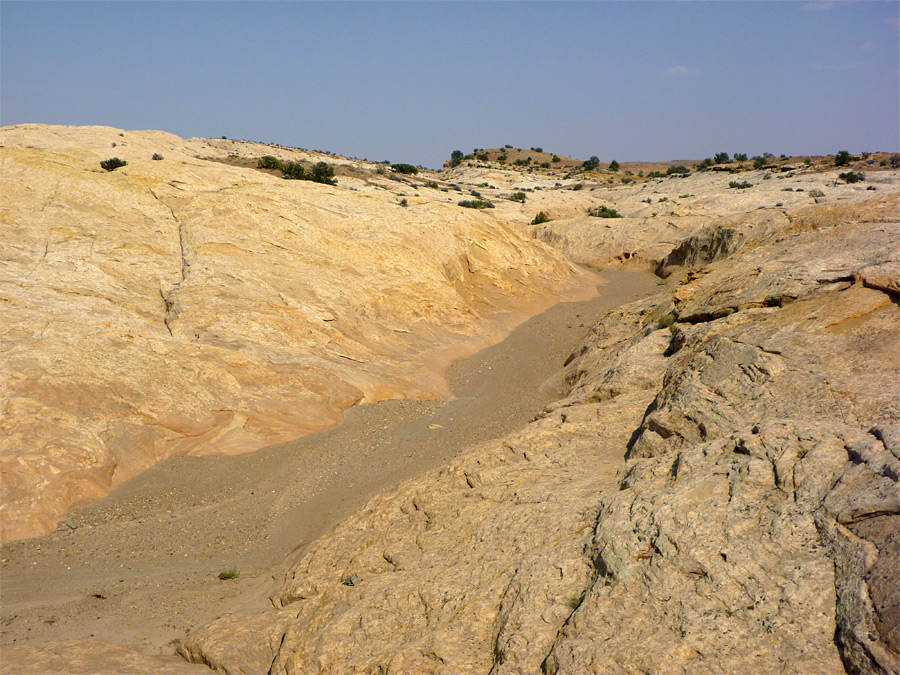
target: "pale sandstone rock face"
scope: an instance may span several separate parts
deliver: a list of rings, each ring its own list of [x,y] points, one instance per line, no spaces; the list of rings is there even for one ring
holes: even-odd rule
[[[136,649],[124,647],[91,639],[87,640],[70,640],[44,646],[4,645],[3,650],[3,672],[21,675],[45,675],[49,673],[66,673],[70,675],[95,675],[99,673],[128,673],[132,675],[201,675],[211,672],[203,665],[187,664],[182,660],[172,656],[147,656]]]
[[[394,397],[435,397],[447,394],[443,373],[449,360],[500,338],[511,325],[566,295],[592,292],[590,280],[553,251],[486,214],[423,199],[401,208],[392,192],[355,177],[341,178],[338,187],[281,179],[259,171],[196,158],[276,154],[286,159],[323,160],[318,154],[229,141],[184,140],[161,132],[123,132],[113,128],[25,125],[0,129],[2,151],[3,303],[3,539],[49,532],[69,509],[95,499],[157,461],[180,453],[244,453],[338,423],[349,405]],[[115,155],[129,164],[111,173],[100,169],[100,161]]]
[[[900,523],[900,415],[896,386],[900,357],[896,286],[900,231],[895,198],[860,203],[857,218],[826,217],[798,228],[789,218],[739,247],[730,257],[692,272],[678,288],[616,310],[598,323],[566,365],[570,394],[521,432],[465,452],[447,466],[385,494],[307,548],[275,598],[278,609],[239,619],[227,617],[192,634],[179,651],[189,659],[211,663],[222,672],[322,673],[353,672],[406,673],[486,672],[613,673],[896,673],[900,667],[900,577],[897,552]],[[684,244],[685,260],[700,261],[703,256]],[[674,312],[679,318],[670,331],[660,319]],[[612,471],[625,453],[629,459],[616,480]],[[357,573],[358,585],[341,583]],[[253,650],[254,664],[240,658]]]
[[[695,173],[683,178],[655,179],[641,184],[591,192],[586,190],[571,193],[589,201],[587,205],[604,205],[617,210],[623,218],[600,218],[588,216],[584,208],[573,214],[571,209],[558,211],[561,215],[550,222],[525,228],[533,235],[563,251],[571,261],[599,267],[624,263],[636,268],[665,270],[705,263],[731,255],[741,248],[774,233],[798,232],[811,227],[819,227],[836,217],[857,218],[878,191],[895,198],[899,187],[897,172],[870,173],[869,177],[877,190],[868,192],[866,184],[846,184],[837,180],[838,172],[792,172],[764,179],[765,171],[753,171],[740,174],[754,185],[744,190],[726,188],[735,176],[709,173]],[[803,214],[817,202],[809,195],[814,189],[826,193],[826,203],[809,212],[817,214],[810,220]]]

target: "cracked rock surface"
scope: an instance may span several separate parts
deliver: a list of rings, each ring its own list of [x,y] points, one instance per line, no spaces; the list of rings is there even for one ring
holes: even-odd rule
[[[898,392],[900,318],[895,287],[900,235],[896,199],[866,202],[852,219],[831,215],[797,232],[789,222],[718,262],[675,271],[680,286],[611,311],[596,324],[560,375],[569,393],[518,433],[466,450],[451,463],[378,498],[305,549],[273,597],[276,608],[238,619],[228,616],[191,634],[179,651],[190,660],[208,662],[221,672],[326,673],[345,671],[391,673],[896,673],[900,667],[900,555],[900,412]],[[357,573],[362,582],[350,588],[340,581]],[[866,281],[872,268],[880,273],[878,284]],[[256,662],[241,662],[253,644]]]

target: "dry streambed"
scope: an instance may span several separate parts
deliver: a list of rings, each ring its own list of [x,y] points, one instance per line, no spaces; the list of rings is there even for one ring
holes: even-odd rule
[[[4,669],[10,672],[50,672],[54,653],[83,659],[87,669],[112,667],[128,654],[135,659],[127,669],[156,668],[154,659],[142,666],[141,655],[171,654],[177,639],[225,614],[270,606],[267,595],[277,590],[275,581],[301,551],[288,555],[364,505],[370,498],[394,484],[445,463],[464,447],[504,435],[528,422],[561,394],[564,383],[551,377],[597,319],[613,306],[658,289],[659,280],[648,274],[608,272],[599,298],[580,303],[562,303],[521,325],[503,342],[453,365],[448,375],[456,398],[449,401],[386,401],[352,409],[341,426],[287,444],[236,457],[176,457],[160,463],[96,503],[73,512],[54,534],[5,544],[2,556]],[[220,581],[216,575],[234,566],[242,572],[236,580]]]

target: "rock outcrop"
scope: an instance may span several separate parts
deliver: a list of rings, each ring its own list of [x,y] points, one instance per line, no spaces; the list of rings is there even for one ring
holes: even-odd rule
[[[3,539],[31,536],[52,530],[67,510],[92,500],[161,459],[180,454],[247,452],[338,423],[349,405],[395,397],[435,397],[447,394],[443,371],[450,360],[500,339],[513,324],[566,296],[593,293],[592,281],[552,250],[488,215],[436,200],[413,200],[407,209],[398,204],[388,178],[341,176],[338,187],[284,179],[225,161],[274,153],[285,159],[338,161],[311,153],[229,141],[184,140],[161,132],[126,132],[110,128],[24,125],[2,128],[3,334]],[[110,173],[100,168],[100,161],[115,154],[128,164]],[[363,163],[341,160],[347,169]]]
[[[569,394],[522,431],[460,454],[451,464],[380,497],[306,549],[274,598],[276,609],[247,616],[228,616],[190,635],[179,651],[188,659],[212,664],[220,672],[547,673],[897,673],[900,669],[900,556],[900,432],[897,265],[900,260],[900,225],[896,193],[837,210],[803,211],[804,225],[785,217],[703,261],[703,236],[681,243],[682,260],[694,270],[670,269],[681,282],[652,298],[613,311],[597,324],[565,366]],[[355,573],[360,583],[342,583]]]

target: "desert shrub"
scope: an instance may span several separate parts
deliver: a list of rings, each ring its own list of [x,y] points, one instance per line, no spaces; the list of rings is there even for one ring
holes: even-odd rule
[[[892,154],[889,160],[890,167],[894,169],[900,168],[900,154]]]
[[[477,200],[461,200],[458,205],[465,208],[482,209],[495,208],[493,203],[488,200],[483,200],[479,199]]]
[[[506,149],[513,149],[513,146],[509,144],[505,144],[504,147]]]
[[[531,224],[533,225],[537,225],[548,222],[551,220],[547,215],[547,214],[542,211],[540,211],[534,218]]]
[[[861,172],[855,172],[852,171],[839,174],[839,179],[840,179],[847,183],[854,183],[861,182],[865,180],[865,174]]]
[[[530,149],[535,152],[543,152],[543,149],[540,147],[531,147]]]
[[[847,150],[843,150],[838,152],[835,156],[834,165],[839,167],[849,165],[853,161],[858,160],[858,157],[854,157]]]
[[[551,160],[553,163],[557,163],[561,161],[561,159],[558,155],[554,154],[551,159]]]
[[[450,162],[450,167],[456,167],[460,165],[464,157],[463,153],[459,150],[455,150],[451,153]]]
[[[299,162],[279,162],[279,167],[265,167],[268,168],[280,168],[282,172],[283,178],[287,179],[302,180],[307,180],[308,178],[303,165]]]
[[[484,162],[489,161],[489,155],[486,153],[477,153],[476,155],[476,159],[477,159]]]
[[[619,171],[620,166],[618,162],[614,159],[610,162],[609,166],[609,170],[613,172],[615,172]]]
[[[583,162],[582,167],[585,171],[596,170],[599,166],[599,158],[595,156],[591,156],[590,159]]]
[[[334,167],[324,162],[318,162],[313,168],[310,180],[320,183],[331,185],[337,185],[337,181],[333,178],[335,173]]]
[[[502,163],[507,161],[508,157],[507,153],[503,152],[502,154],[498,156],[498,162]]]
[[[667,175],[660,171],[650,171],[647,175],[647,177],[652,178],[662,178],[667,177],[665,176]]]
[[[755,156],[752,158],[753,164],[753,169],[760,169],[766,166],[767,162],[766,158],[759,156]]]
[[[729,154],[725,152],[719,152],[714,155],[713,159],[713,163],[718,164],[729,163],[730,161]]]
[[[229,580],[234,579],[240,576],[240,571],[235,565],[230,568],[219,573],[218,578],[221,580]]]
[[[741,189],[745,189],[753,186],[751,183],[747,181],[730,181],[727,188]]]
[[[127,165],[127,162],[117,157],[113,157],[100,162],[100,166],[105,170],[110,172],[116,169]]]
[[[274,156],[267,155],[259,158],[257,162],[257,167],[261,169],[283,169],[283,163]]]
[[[151,159],[157,161],[163,160],[165,158],[159,153],[154,153]]]
[[[396,164],[392,164],[391,167],[394,172],[403,174],[408,175],[414,175],[418,174],[418,168],[412,165],[404,163],[398,163]]]
[[[573,185],[572,185],[571,189],[574,191],[578,191],[582,189],[583,189],[584,185],[581,183],[577,183]]]
[[[407,207],[408,205],[408,201],[405,197],[400,200],[399,205],[402,207]]]
[[[549,169],[551,166],[550,162],[543,162],[539,164],[541,168]]]
[[[439,189],[439,185],[437,182],[433,181],[428,181],[425,183],[425,187],[433,189]]]
[[[690,174],[690,169],[682,165],[678,165],[674,166],[668,166],[666,173],[667,175],[686,174]]]
[[[523,192],[516,192],[510,196],[510,200],[519,202],[524,203],[526,199],[526,194]]]
[[[603,205],[591,208],[588,212],[590,216],[604,218],[622,218],[621,214],[616,210]]]
[[[478,191],[473,189],[469,191],[471,195],[477,198],[481,198],[482,196],[482,194]]]
[[[627,177],[623,177],[621,181],[623,185],[624,184],[629,184],[633,182],[633,178]]]
[[[747,154],[743,153],[734,153],[734,160],[740,162],[746,161],[749,159],[748,158]]]

